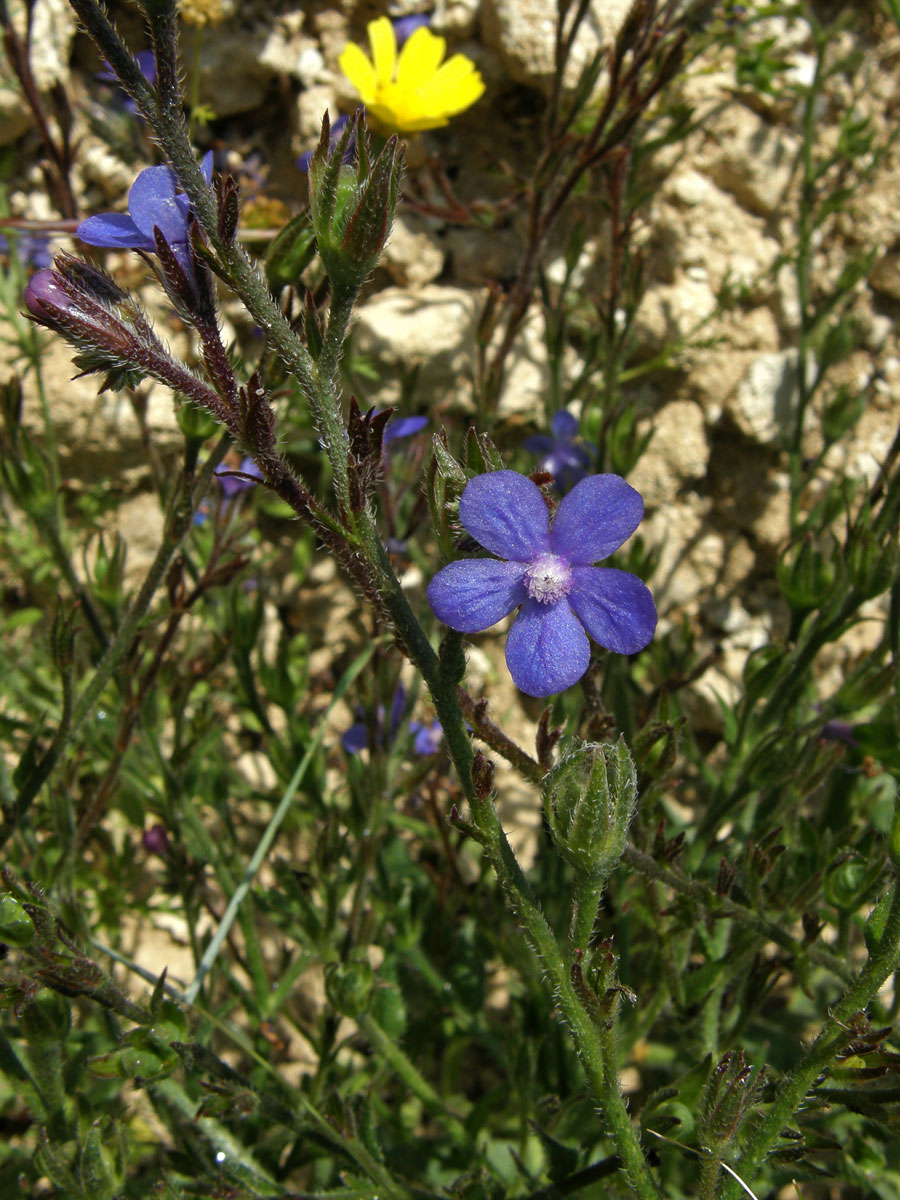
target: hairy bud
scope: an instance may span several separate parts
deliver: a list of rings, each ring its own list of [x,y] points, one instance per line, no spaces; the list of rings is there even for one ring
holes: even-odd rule
[[[584,875],[599,881],[605,880],[618,862],[625,848],[627,832],[635,809],[637,785],[634,765],[623,738],[613,746],[579,741],[544,778],[543,799],[546,816],[555,842],[562,856]]]

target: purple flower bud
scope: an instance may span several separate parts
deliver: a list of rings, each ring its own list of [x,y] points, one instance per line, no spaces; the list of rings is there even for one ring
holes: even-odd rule
[[[35,273],[28,282],[24,292],[24,300],[27,310],[39,321],[46,322],[48,315],[47,305],[64,313],[78,311],[77,306],[64,290],[62,278],[53,269],[45,268]]]
[[[163,858],[169,857],[171,847],[166,827],[161,824],[157,824],[143,832],[142,843],[145,850],[148,854],[155,854]]]

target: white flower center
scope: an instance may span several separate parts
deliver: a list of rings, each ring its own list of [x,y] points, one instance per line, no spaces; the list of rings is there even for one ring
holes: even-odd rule
[[[527,569],[524,576],[525,585],[529,596],[541,603],[553,604],[570,591],[573,582],[571,568],[566,560],[553,554],[544,554],[537,558]]]

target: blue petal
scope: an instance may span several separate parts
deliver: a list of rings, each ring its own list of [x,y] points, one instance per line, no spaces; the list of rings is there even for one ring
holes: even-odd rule
[[[435,614],[443,623],[460,632],[471,633],[487,629],[527,599],[527,593],[523,579],[526,568],[524,564],[481,559],[456,561],[443,568],[430,583],[427,590],[428,599]]]
[[[129,195],[129,213],[137,228],[147,237],[152,239],[154,226],[158,227],[169,245],[188,240],[185,216],[176,199],[176,180],[173,172],[165,165],[145,169],[140,173],[131,188]]]
[[[520,562],[526,562],[549,549],[549,512],[538,487],[525,476],[513,471],[503,470],[478,476],[469,481],[460,500],[459,516],[466,529],[482,546],[501,557]]]
[[[207,184],[211,184],[213,171],[213,153],[210,149],[202,158],[200,164],[200,168]]]
[[[143,50],[136,53],[135,57],[141,72],[151,85],[155,84],[157,77],[157,70],[154,52],[149,50]]]
[[[87,218],[77,226],[76,236],[89,245],[111,248],[152,250],[154,246],[153,242],[144,236],[127,214],[105,213]]]
[[[401,723],[406,705],[406,690],[402,683],[398,683],[393,696],[388,720],[387,739],[389,743],[393,741]]]
[[[350,726],[341,736],[341,744],[346,753],[354,755],[362,752],[368,745],[368,732],[366,724],[361,721]]]
[[[386,426],[383,437],[383,445],[397,439],[412,436],[427,426],[428,418],[424,416],[413,416],[411,417],[393,417]]]
[[[565,441],[573,441],[578,435],[578,421],[571,413],[563,409],[554,414],[551,420],[551,429],[553,434],[557,439]]]
[[[545,455],[550,453],[555,447],[555,440],[546,435],[538,434],[528,437],[523,444],[524,449],[531,453],[538,455]]]
[[[618,475],[600,474],[583,479],[562,499],[555,518],[551,539],[551,550],[574,564],[587,565],[606,558],[628,539],[639,525],[643,515],[643,501],[639,493]]]
[[[644,648],[652,639],[657,623],[657,613],[651,593],[644,583],[634,574],[611,568],[577,567],[573,570],[574,584],[568,596],[568,602],[593,639],[600,645],[617,653],[633,654]]]
[[[506,661],[516,686],[530,696],[543,697],[555,694],[568,688],[584,675],[590,663],[590,646],[584,630],[565,599],[548,606],[530,598],[522,609],[511,630],[506,643]]]
[[[413,736],[413,753],[417,756],[426,756],[439,752],[443,738],[443,732],[441,724],[436,721],[429,724],[423,724],[414,720],[410,725],[410,732]]]

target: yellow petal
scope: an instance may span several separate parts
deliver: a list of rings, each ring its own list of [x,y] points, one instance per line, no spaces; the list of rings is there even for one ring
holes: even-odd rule
[[[381,17],[369,23],[367,27],[373,58],[376,84],[380,87],[389,84],[392,79],[397,56],[396,36],[391,21],[386,17]]]
[[[454,56],[439,69],[423,98],[428,111],[450,114],[461,112],[477,101],[485,91],[485,84],[471,60],[460,54]]]
[[[365,104],[369,104],[374,97],[376,82],[374,69],[370,61],[359,47],[354,44],[348,44],[341,53],[338,60],[340,68],[344,74],[357,90]]]
[[[397,70],[397,83],[402,88],[417,89],[431,80],[437,71],[446,51],[446,43],[444,39],[435,35],[427,27],[419,27],[410,37],[404,45],[400,53]]]

